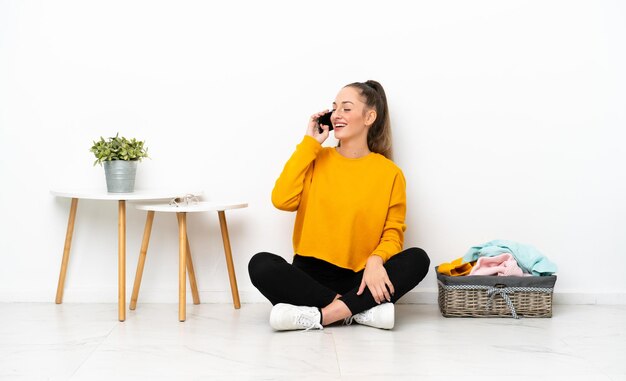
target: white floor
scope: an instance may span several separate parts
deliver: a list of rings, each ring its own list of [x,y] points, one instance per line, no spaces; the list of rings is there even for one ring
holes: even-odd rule
[[[115,304],[66,304],[0,303],[0,380],[110,380],[114,379],[181,380],[195,379],[306,380],[420,379],[425,380],[626,380],[626,306],[587,306],[555,305],[552,319],[474,319],[442,318],[435,305],[396,305],[396,327],[390,332],[362,326],[338,326],[310,332],[273,332],[267,324],[270,304],[244,304],[239,311],[228,304],[188,305],[188,320],[183,323],[177,322],[177,304],[139,304],[136,311],[129,311],[126,322],[116,322],[117,310]]]

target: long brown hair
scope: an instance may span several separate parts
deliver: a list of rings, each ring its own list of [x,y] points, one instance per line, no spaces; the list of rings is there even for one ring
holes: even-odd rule
[[[380,154],[391,160],[393,155],[392,150],[391,128],[388,105],[385,92],[382,86],[379,82],[373,80],[369,80],[365,82],[356,82],[345,86],[358,89],[361,95],[364,99],[366,105],[376,111],[377,116],[373,124],[369,129],[367,137],[367,142],[369,150]]]

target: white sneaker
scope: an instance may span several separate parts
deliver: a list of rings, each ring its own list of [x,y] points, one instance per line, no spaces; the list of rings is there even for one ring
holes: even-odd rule
[[[323,327],[320,323],[321,317],[320,311],[315,307],[297,306],[283,303],[279,303],[272,307],[270,318],[270,326],[274,329],[279,331],[284,330],[297,330],[302,329],[306,330],[315,329],[323,329]]]
[[[383,303],[360,313],[354,315],[346,320],[346,324],[350,324],[354,321],[359,324],[384,329],[391,329],[394,327],[395,315],[394,303]]]

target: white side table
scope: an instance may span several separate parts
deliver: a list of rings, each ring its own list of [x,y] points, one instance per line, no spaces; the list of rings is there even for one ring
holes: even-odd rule
[[[79,199],[101,200],[118,201],[118,299],[119,321],[125,321],[126,286],[125,288],[126,272],[126,201],[144,201],[169,199],[190,193],[198,195],[203,193],[184,192],[167,190],[166,191],[152,190],[138,190],[132,193],[109,193],[105,190],[54,189],[50,191],[54,196],[67,198],[71,198],[71,204],[62,261],[55,302],[58,304],[62,303],[65,279],[68,265],[72,238],[78,202]]]
[[[198,202],[178,206],[166,204],[136,204],[137,209],[148,211],[143,240],[136,273],[133,291],[131,298],[130,309],[135,310],[150,236],[153,219],[155,212],[177,213],[179,232],[179,321],[184,322],[186,318],[186,271],[189,271],[190,281],[194,304],[200,303],[187,236],[186,213],[207,212],[217,211],[219,220],[230,284],[235,309],[240,309],[240,302],[230,243],[225,215],[225,210],[244,208],[248,206],[246,202]]]

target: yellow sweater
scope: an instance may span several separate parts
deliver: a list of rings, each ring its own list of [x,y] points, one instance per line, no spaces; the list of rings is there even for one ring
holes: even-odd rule
[[[294,252],[300,255],[318,258],[340,267],[358,271],[363,269],[369,256],[373,254],[380,256],[385,261],[402,250],[405,229],[406,199],[406,184],[401,170],[390,160],[379,154],[373,153],[358,159],[345,158],[333,148],[323,148],[313,137],[305,136],[285,166],[272,191],[272,202],[278,209],[297,212],[293,235]]]

